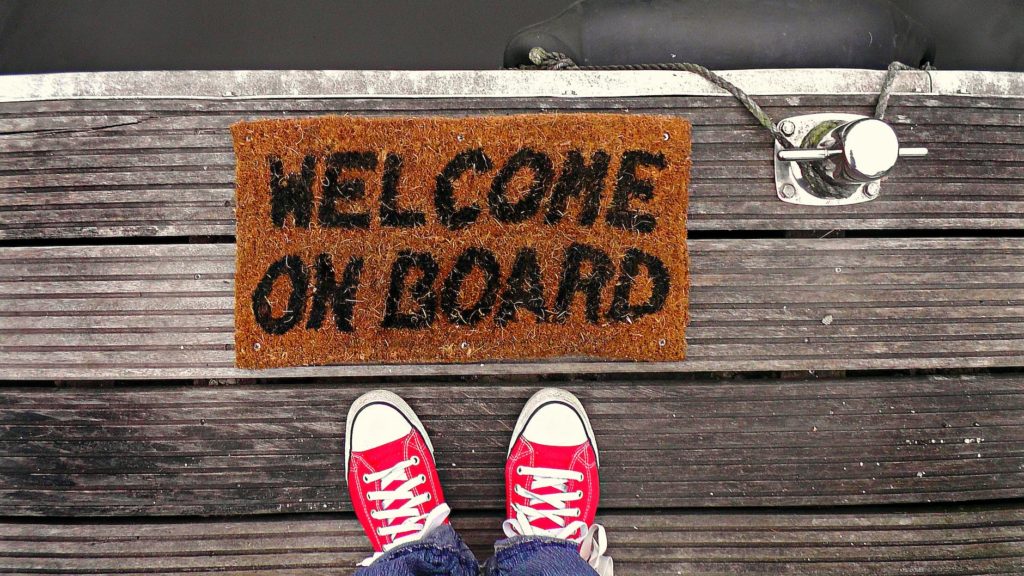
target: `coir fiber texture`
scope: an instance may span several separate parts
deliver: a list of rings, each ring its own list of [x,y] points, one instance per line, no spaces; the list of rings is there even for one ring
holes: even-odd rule
[[[689,280],[686,244],[687,189],[690,165],[690,124],[676,117],[609,114],[538,114],[517,116],[385,118],[332,117],[244,122],[232,126],[237,164],[236,362],[240,368],[257,368],[336,363],[418,363],[577,358],[653,361],[684,359]]]

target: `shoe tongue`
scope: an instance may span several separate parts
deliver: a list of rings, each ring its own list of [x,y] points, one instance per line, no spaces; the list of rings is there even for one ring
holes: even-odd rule
[[[533,462],[532,467],[541,468],[549,468],[559,470],[570,470],[570,466],[574,461],[576,455],[585,444],[573,446],[551,446],[530,442],[533,449]],[[526,476],[524,487],[534,493],[543,495],[575,491],[579,483],[574,480],[566,480],[564,492],[557,487],[532,488],[535,477]],[[561,526],[553,521],[543,517],[534,519],[531,523],[534,527],[545,530],[556,530],[579,518],[562,517],[566,522]],[[537,510],[553,510],[557,508],[539,500],[538,502],[527,502],[528,506]],[[572,501],[566,504],[566,508],[579,508],[579,501]]]

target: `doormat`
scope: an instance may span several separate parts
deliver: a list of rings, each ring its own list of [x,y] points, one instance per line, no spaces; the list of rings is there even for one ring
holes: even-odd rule
[[[511,116],[366,118],[340,117],[242,122],[232,127],[237,164],[237,258],[235,280],[236,364],[243,369],[342,363],[439,363],[562,358],[667,361],[684,359],[689,285],[686,240],[687,189],[690,165],[690,124],[677,117],[615,114],[536,114]]]

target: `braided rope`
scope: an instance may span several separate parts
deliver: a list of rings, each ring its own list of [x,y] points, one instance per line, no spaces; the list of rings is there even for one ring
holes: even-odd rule
[[[591,66],[579,66],[564,53],[550,52],[538,46],[530,50],[528,57],[536,68],[551,70],[598,70],[621,71],[659,70],[668,71],[683,71],[696,74],[733,95],[775,139],[787,148],[792,147],[772,118],[740,88],[714,72],[702,66],[690,63],[668,63],[625,65]],[[914,68],[898,62],[893,62],[889,66],[880,91],[874,117],[882,121],[885,115],[898,72]]]
[[[741,89],[721,76],[702,66],[690,63],[670,63],[631,65],[591,66],[581,67],[577,65],[566,55],[558,52],[550,52],[538,47],[530,50],[529,57],[535,66],[543,69],[560,70],[619,70],[631,71],[648,70],[681,71],[693,73],[698,75],[733,95],[775,139],[787,146],[788,142],[778,129],[773,119]]]
[[[883,120],[887,109],[891,93],[894,87],[896,77],[899,71],[906,70],[912,70],[913,68],[899,62],[892,62],[888,67],[887,72],[880,91],[875,111],[875,118],[879,120]]]

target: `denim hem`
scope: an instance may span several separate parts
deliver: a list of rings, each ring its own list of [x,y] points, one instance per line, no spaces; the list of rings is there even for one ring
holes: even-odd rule
[[[573,542],[569,540],[545,536],[514,536],[503,540],[496,542],[494,547],[496,555],[500,554],[510,548],[517,547],[534,543],[545,545],[559,545],[574,549],[578,546]]]
[[[368,565],[359,567],[362,571],[381,567],[392,561],[400,560],[404,557],[414,555],[425,552],[440,555],[447,555],[460,564],[471,564],[478,569],[479,565],[469,550],[465,547],[452,527],[448,523],[437,527],[423,534],[420,539],[397,546],[383,553]]]
[[[568,540],[541,536],[515,536],[499,542],[495,544],[495,551],[494,560],[498,565],[507,564],[513,565],[522,561],[524,557],[532,555],[539,550],[547,549],[556,550],[564,550],[578,556],[578,546],[573,542]]]
[[[486,564],[485,573],[491,576],[596,576],[594,569],[580,556],[578,545],[570,540],[540,536],[515,536],[495,543],[495,555]]]

